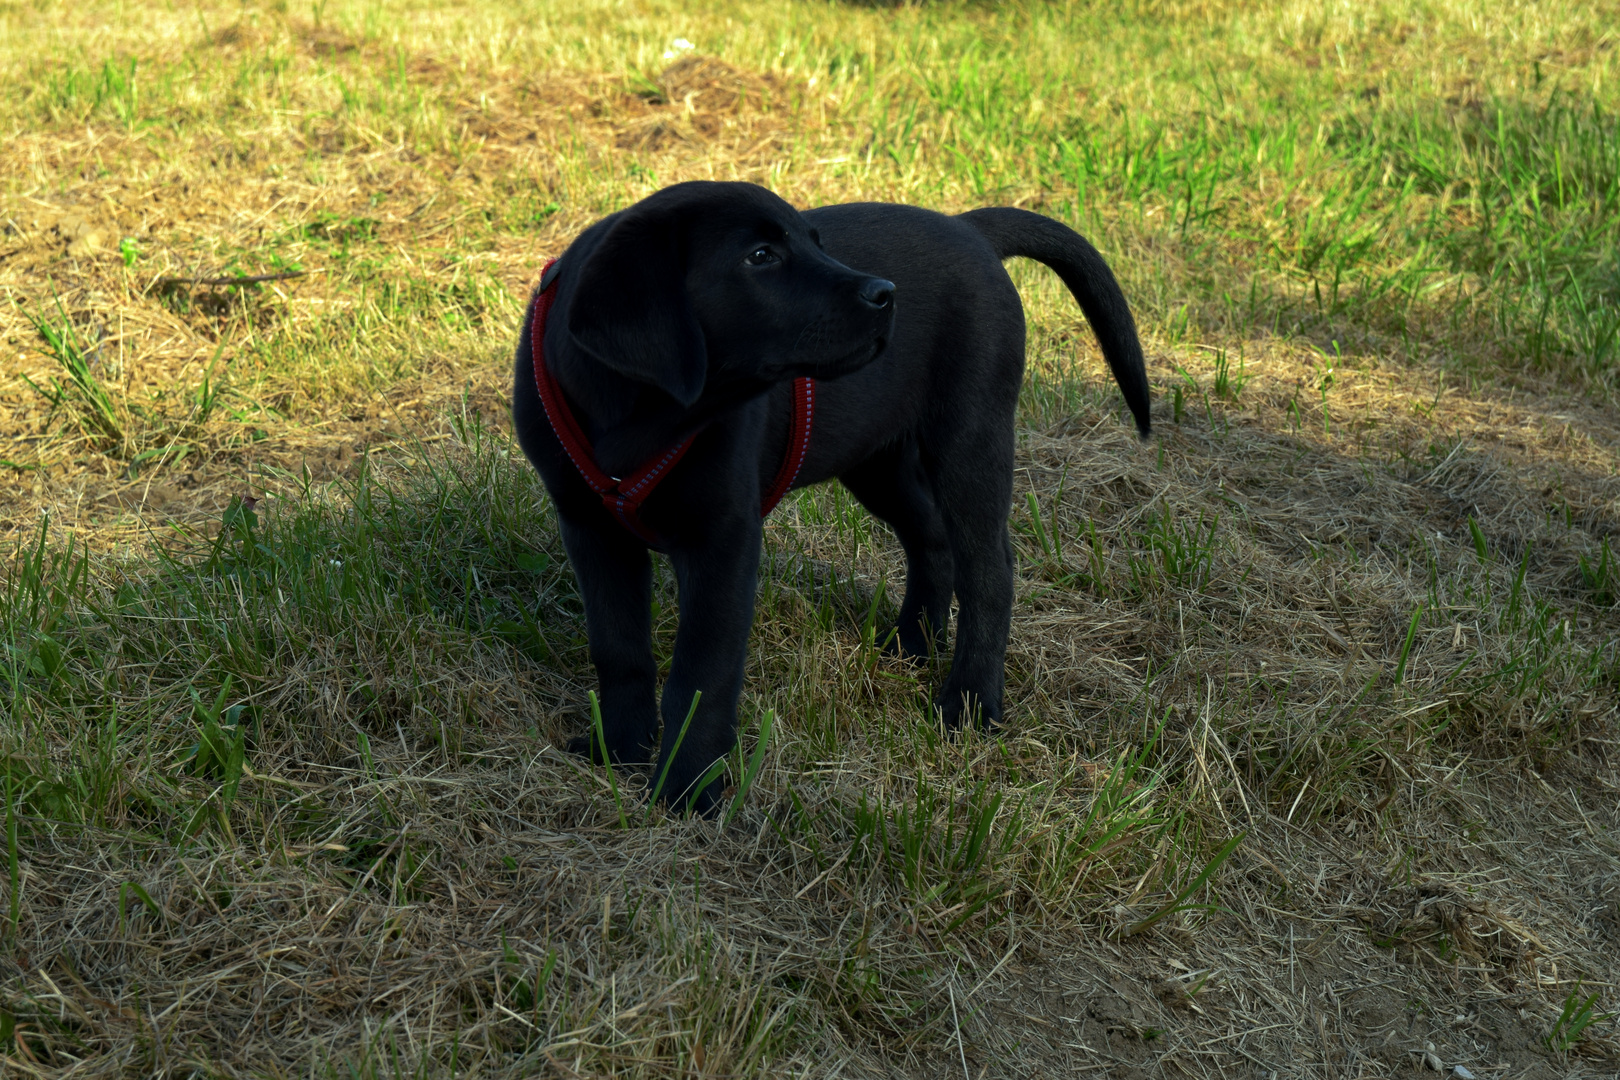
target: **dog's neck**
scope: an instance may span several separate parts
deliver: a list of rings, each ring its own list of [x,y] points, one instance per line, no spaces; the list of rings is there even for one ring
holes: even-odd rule
[[[684,423],[686,411],[670,398],[605,367],[582,350],[567,346],[547,350],[546,361],[582,431],[588,438],[598,466],[613,477],[626,475],[659,451],[676,442],[692,430],[692,424]]]
[[[590,440],[598,467],[613,477],[624,476],[722,414],[767,391],[769,385],[743,385],[734,382],[708,386],[697,402],[685,408],[661,390],[611,370],[571,343],[559,342],[556,348],[547,350],[546,360],[582,430]]]

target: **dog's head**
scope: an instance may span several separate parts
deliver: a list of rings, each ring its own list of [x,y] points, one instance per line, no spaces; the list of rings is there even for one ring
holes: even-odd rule
[[[893,334],[893,283],[839,264],[822,250],[815,230],[787,203],[764,188],[744,183],[690,182],[666,188],[603,223],[605,230],[570,273],[575,276],[567,323],[570,336],[599,363],[634,380],[656,386],[685,407],[693,405],[706,391],[753,393],[795,376],[830,378],[856,370],[878,357]]]

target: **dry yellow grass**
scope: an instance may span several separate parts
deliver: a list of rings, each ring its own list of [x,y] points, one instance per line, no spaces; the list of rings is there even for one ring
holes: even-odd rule
[[[1546,283],[1459,264],[1422,277],[1414,236],[1425,219],[1468,231],[1501,208],[1451,185],[1352,184],[1354,153],[1275,100],[1339,101],[1371,140],[1386,110],[1437,108],[1467,144],[1492,102],[1546,104],[1554,83],[1602,116],[1613,100],[1612,7],[1145,7],[1124,20],[1073,5],[885,8],[743,3],[490,7],[108,5],[0,7],[5,172],[0,183],[0,534],[19,550],[1,577],[0,694],[8,829],[0,974],[0,1054],[17,1075],[1305,1076],[1336,1080],[1458,1064],[1480,1077],[1613,1076],[1620,1051],[1612,1019],[1572,1032],[1565,1004],[1613,1013],[1620,925],[1614,568],[1620,432],[1601,352],[1603,265],[1565,260],[1598,314],[1542,339],[1506,305]],[[772,518],[744,717],[777,717],[764,768],[732,824],[646,818],[639,775],[609,776],[561,753],[591,685],[576,600],[540,487],[504,437],[509,346],[534,275],[583,225],[663,184],[704,176],[758,180],[800,204],[888,197],[951,209],[1012,201],[1071,218],[1102,243],[1142,316],[1157,401],[1153,444],[1130,437],[1083,319],[1050,274],[1014,266],[1032,321],[1014,521],[1020,571],[1004,731],[944,741],[925,714],[937,677],[878,658],[862,628],[901,580],[897,546],[836,487],[790,500]],[[1299,168],[1193,149],[1292,123]],[[1085,195],[1043,150],[1061,140],[1119,150]],[[1603,238],[1574,208],[1612,177],[1593,150],[1568,180],[1585,194],[1536,220]],[[673,583],[660,580],[657,649],[667,658],[676,617]],[[1108,125],[1169,130],[1157,157]]]

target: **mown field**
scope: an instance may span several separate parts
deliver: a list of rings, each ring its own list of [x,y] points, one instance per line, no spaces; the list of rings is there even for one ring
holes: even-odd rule
[[[310,3],[0,0],[0,723],[5,849],[0,884],[0,1072],[14,1076],[1235,1077],[1598,1077],[1620,1069],[1620,279],[1620,3],[940,3],[892,7],[804,0]],[[1013,265],[1031,325],[1012,528],[1020,562],[1004,728],[945,739],[928,711],[940,674],[883,658],[873,641],[901,586],[899,546],[836,485],[792,497],[771,517],[730,811],[708,822],[647,809],[647,777],[564,755],[593,687],[579,604],[543,490],[509,438],[510,349],[538,269],[587,224],[671,181],[751,179],[802,205],[879,198],[954,210],[1013,203],[1069,221],[1105,252],[1138,315],[1154,384],[1156,437],[1138,444],[1077,306],[1043,267]],[[667,663],[678,613],[672,580],[659,570],[655,649]]]

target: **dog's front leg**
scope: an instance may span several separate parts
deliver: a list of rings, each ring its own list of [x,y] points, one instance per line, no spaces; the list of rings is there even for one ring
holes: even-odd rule
[[[604,530],[561,521],[561,532],[584,602],[591,659],[598,675],[602,725],[608,759],[615,763],[650,761],[656,732],[656,669],[651,646],[651,561],[645,546],[612,523]],[[601,763],[604,755],[593,730],[569,742],[568,750]]]
[[[762,532],[758,517],[739,516],[739,521],[698,548],[673,552],[671,558],[678,582],[681,611],[673,659],[662,700],[663,733],[661,751],[653,779],[664,776],[661,798],[673,807],[684,808],[689,800],[696,812],[708,814],[719,805],[718,783],[698,792],[697,786],[710,766],[730,752],[736,741],[736,711],[743,680],[753,612]],[[681,731],[698,691],[703,694],[683,736]]]

